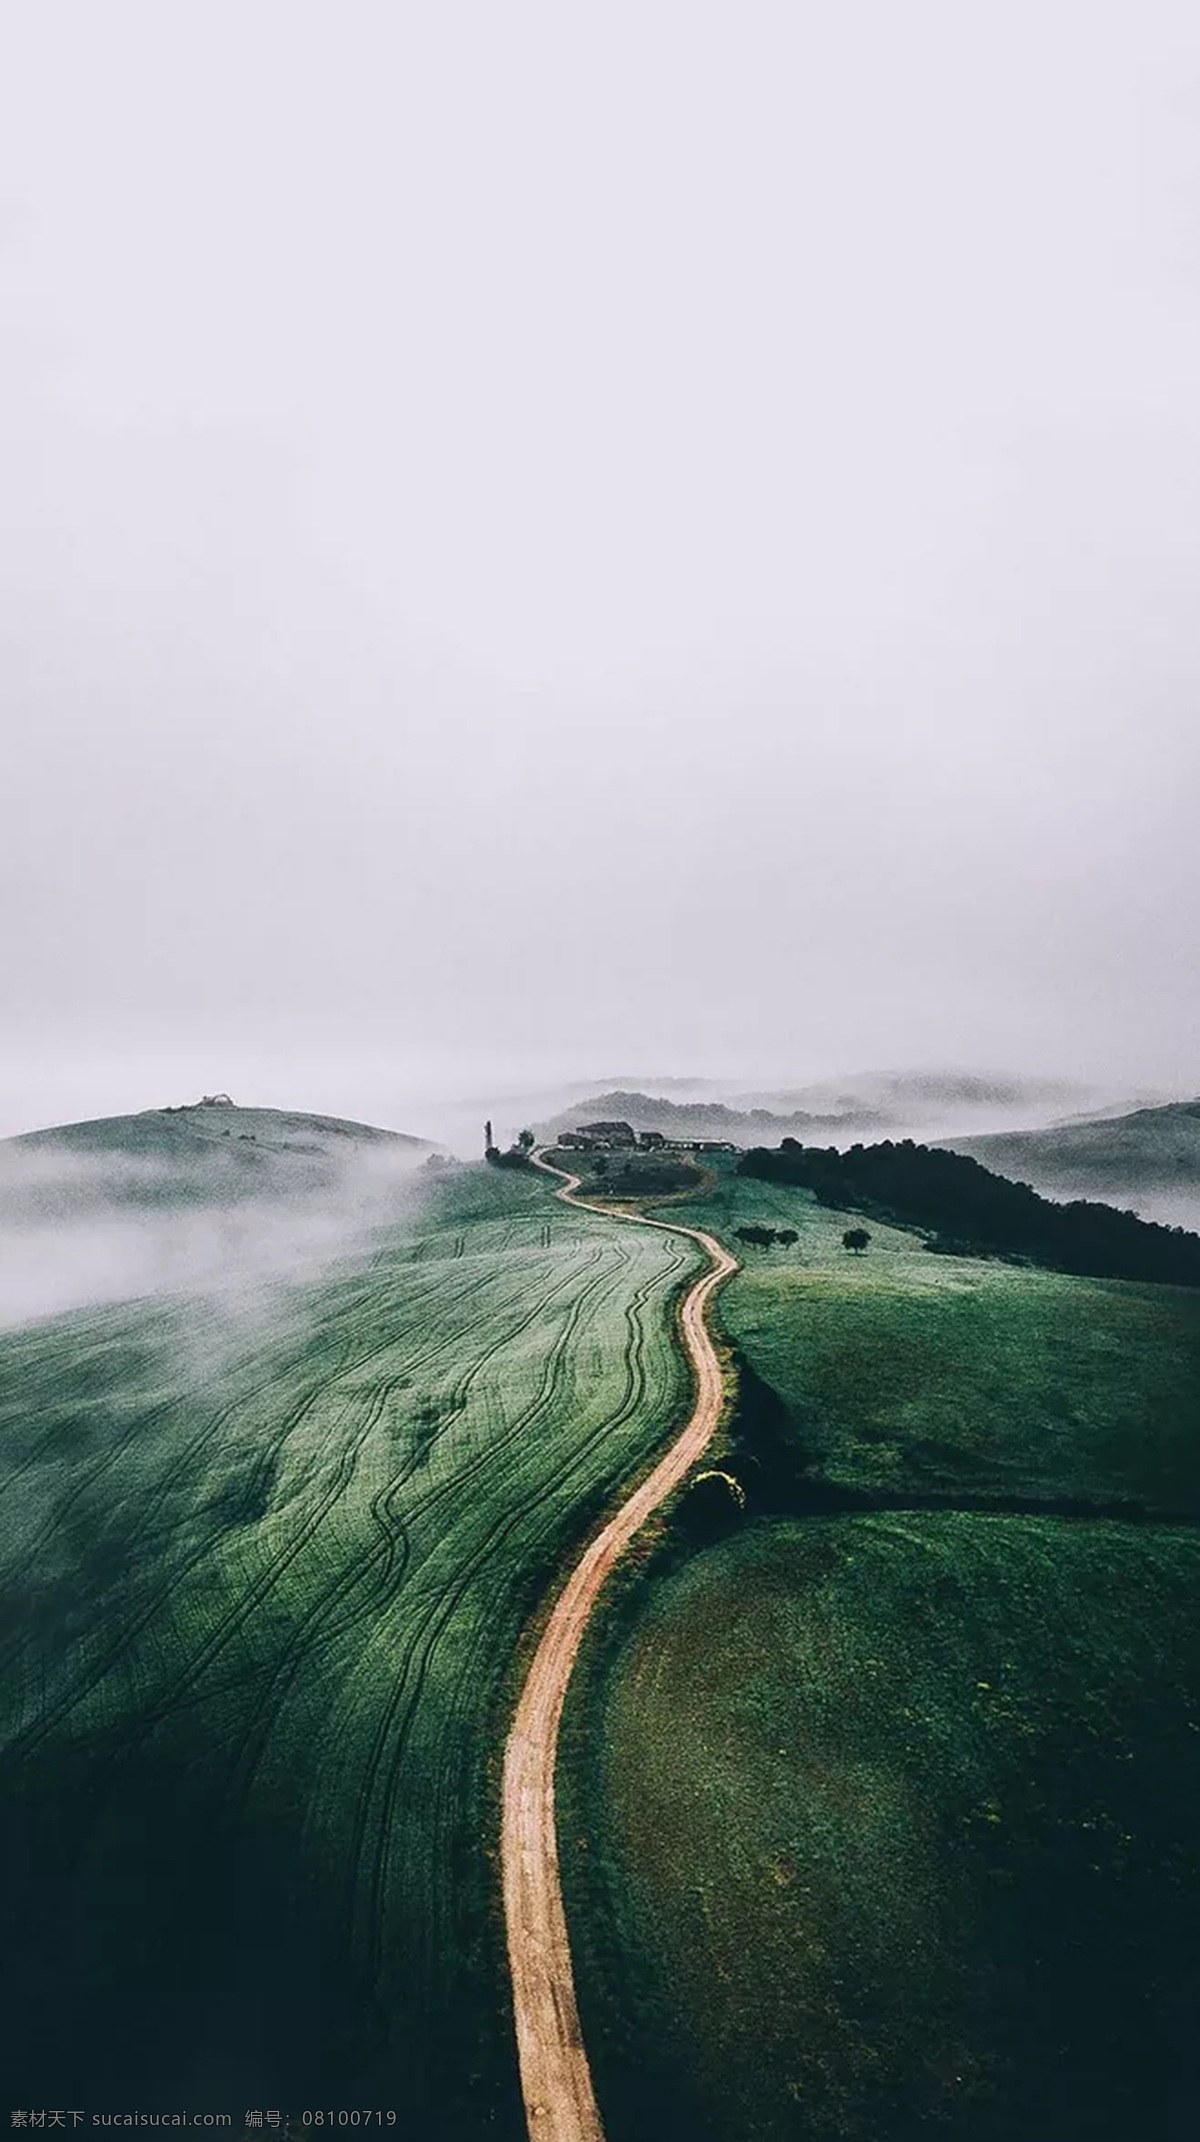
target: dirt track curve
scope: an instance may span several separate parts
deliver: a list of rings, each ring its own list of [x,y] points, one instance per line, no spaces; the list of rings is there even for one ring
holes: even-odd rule
[[[660,1462],[589,1544],[553,1607],[524,1685],[504,1755],[501,1848],[504,1902],[522,2091],[531,2142],[604,2142],[580,2027],[558,1865],[554,1789],[558,1733],[568,1682],[587,1621],[606,1577],[641,1525],[704,1451],[717,1426],[723,1398],[722,1375],[704,1313],[715,1290],[737,1267],[736,1260],[707,1232],[637,1215],[616,1214],[573,1197],[581,1181],[537,1158],[535,1163],[563,1180],[561,1199],[610,1217],[690,1235],[706,1249],[713,1264],[689,1287],[680,1311],[681,1331],[697,1382],[695,1405],[685,1428]]]

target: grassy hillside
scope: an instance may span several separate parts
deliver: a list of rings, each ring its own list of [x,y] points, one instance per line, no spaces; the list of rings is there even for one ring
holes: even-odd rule
[[[679,1210],[729,1237],[741,1223],[796,1227],[795,1248],[753,1251],[721,1299],[720,1320],[744,1363],[742,1405],[718,1462],[745,1485],[747,1515],[729,1504],[703,1549],[686,1498],[647,1566],[618,1585],[569,1704],[560,1825],[584,2007],[611,2142],[657,2133],[702,2142],[900,2142],[942,2132],[961,2142],[1163,2142],[1192,2130],[1200,2093],[1190,2054],[1200,2010],[1192,1930],[1200,1897],[1200,1667],[1195,1634],[1200,1593],[1200,1305],[1195,1294],[935,1256],[902,1230],[876,1225],[865,1257],[841,1249],[845,1216],[819,1208],[804,1191],[727,1176]],[[1116,1505],[1166,1522],[1113,1522],[1087,1513]]]
[[[1161,1513],[1193,1510],[1197,1502],[1197,1430],[1200,1423],[1200,1308],[1191,1291],[1071,1278],[965,1260],[948,1277],[927,1252],[873,1246],[866,1257],[797,1274],[778,1259],[762,1259],[728,1305],[728,1326],[760,1378],[781,1401],[799,1477],[853,1489],[1013,1498],[1127,1500]],[[745,1394],[747,1451],[775,1457],[761,1448],[753,1385]]]
[[[6,1519],[0,1575],[2,1686],[0,1873],[6,1899],[3,2066],[12,2104],[392,2105],[407,2132],[443,2138],[518,2132],[491,1852],[503,1691],[528,1612],[591,1513],[667,1434],[686,1392],[668,1312],[692,1256],[685,1244],[557,1207],[543,1181],[478,1168],[441,1175],[353,1270],[271,1299],[261,1322],[176,1298],[54,1319],[0,1336],[0,1428]]]
[[[193,1106],[81,1122],[0,1141],[0,1215],[37,1214],[57,1219],[110,1203],[155,1207],[177,1203],[228,1202],[264,1196],[295,1196],[330,1190],[349,1175],[403,1169],[431,1151],[424,1140],[345,1120],[295,1112],[227,1106]]]
[[[1065,1197],[1092,1196],[1130,1205],[1146,1216],[1194,1226],[1200,1218],[1200,1099],[1147,1109],[1104,1120],[1061,1124],[1044,1130],[942,1139],[942,1143],[974,1157],[1001,1174],[1027,1182],[1050,1195]]]
[[[421,1140],[338,1119],[284,1111],[198,1106],[80,1123],[0,1142],[0,1327],[81,1305],[191,1288],[245,1291],[303,1271],[325,1269],[341,1254],[361,1254],[374,1228],[391,1224],[411,1201],[433,1155]]]
[[[578,1930],[582,2015],[611,2142],[906,2142],[941,2133],[961,2142],[1178,2142],[1195,2130],[1197,1821],[1200,1787],[1200,1534],[956,1513],[826,1519],[751,1528],[660,1581],[600,1665],[601,1692],[590,1715],[573,1719],[575,1779],[562,1820],[571,1922]]]
[[[1200,1101],[1172,1101],[1168,1107],[1138,1107],[1131,1116],[1108,1116],[1098,1122],[1060,1122],[1045,1131],[1004,1131],[993,1137],[961,1137],[944,1141],[1002,1174],[1076,1193],[1096,1193],[1137,1186],[1166,1192],[1187,1185],[1200,1188]]]
[[[854,1217],[823,1208],[804,1190],[740,1178],[725,1168],[701,1197],[671,1202],[671,1212],[733,1240],[737,1226],[757,1222],[798,1232],[794,1249],[745,1250],[742,1270],[721,1295],[720,1323],[750,1369],[740,1449],[779,1464],[781,1442],[807,1482],[898,1493],[1133,1501],[1165,1514],[1200,1508],[1200,1302],[1194,1290],[1084,1279],[982,1259],[940,1257],[900,1229],[872,1222],[870,1248],[862,1258],[844,1252],[841,1237]]]

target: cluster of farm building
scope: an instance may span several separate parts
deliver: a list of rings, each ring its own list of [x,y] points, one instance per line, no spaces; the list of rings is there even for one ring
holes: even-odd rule
[[[561,1133],[557,1140],[559,1147],[586,1152],[646,1152],[650,1151],[732,1153],[740,1150],[732,1141],[672,1138],[656,1130],[637,1131],[627,1122],[598,1122],[577,1126],[575,1130]]]

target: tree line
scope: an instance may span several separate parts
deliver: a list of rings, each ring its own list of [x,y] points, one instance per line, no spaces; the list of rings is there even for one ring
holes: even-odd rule
[[[1062,1205],[1039,1195],[1029,1186],[995,1174],[973,1158],[906,1140],[854,1145],[848,1151],[804,1146],[787,1137],[777,1149],[754,1148],[738,1162],[738,1175],[806,1188],[825,1206],[865,1213],[925,1232],[933,1249],[960,1254],[1001,1254],[1076,1274],[1200,1286],[1200,1237],[1179,1228],[1152,1223],[1106,1204],[1080,1200]]]

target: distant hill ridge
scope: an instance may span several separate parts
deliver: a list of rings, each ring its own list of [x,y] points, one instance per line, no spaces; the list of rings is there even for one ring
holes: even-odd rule
[[[938,1140],[947,1149],[971,1155],[999,1173],[1032,1181],[1034,1187],[1061,1192],[1088,1190],[1098,1192],[1170,1191],[1200,1184],[1200,1100],[1196,1098],[1096,1120],[1056,1124],[1040,1130],[1003,1132]]]
[[[782,1137],[796,1130],[844,1132],[887,1127],[890,1119],[865,1109],[849,1114],[777,1113],[764,1108],[736,1109],[719,1102],[698,1101],[682,1103],[639,1092],[618,1089],[593,1096],[568,1108],[538,1130],[547,1139],[595,1120],[628,1121],[635,1129],[656,1130],[670,1137],[729,1140],[736,1143],[758,1143],[768,1136]]]
[[[349,1178],[410,1167],[433,1149],[419,1138],[344,1119],[278,1109],[243,1108],[211,1098],[201,1104],[84,1121],[40,1130],[0,1141],[0,1220],[64,1219],[108,1205],[159,1209],[165,1205],[238,1204],[247,1199],[318,1196],[346,1185]]]
[[[675,1139],[721,1139],[748,1146],[796,1135],[804,1139],[824,1135],[841,1144],[886,1132],[935,1136],[939,1143],[951,1142],[947,1134],[975,1135],[973,1126],[982,1122],[990,1131],[1016,1122],[1039,1124],[1096,1100],[1095,1090],[1064,1080],[940,1070],[857,1074],[778,1089],[739,1090],[723,1087],[724,1098],[695,1091],[704,1081],[675,1081],[680,1086],[692,1085],[693,1099],[677,1099],[658,1081],[653,1090],[618,1085],[574,1099],[556,1115],[539,1125],[539,1134],[549,1138],[593,1120],[626,1120],[636,1129],[653,1130]]]
[[[196,1102],[49,1127],[0,1140],[0,1150],[67,1146],[76,1151],[107,1152],[115,1150],[168,1152],[185,1140],[208,1142],[225,1135],[243,1135],[272,1142],[284,1133],[301,1131],[367,1143],[426,1148],[427,1140],[351,1120],[304,1112],[239,1106],[220,1094]]]
[[[1090,1090],[1073,1081],[937,1069],[863,1073],[818,1081],[786,1090],[746,1092],[730,1097],[738,1107],[770,1106],[771,1111],[861,1116],[866,1110],[888,1115],[889,1120],[913,1120],[916,1115],[962,1108],[972,1112],[1021,1109],[1042,1112],[1049,1104],[1061,1109],[1081,1105]]]

